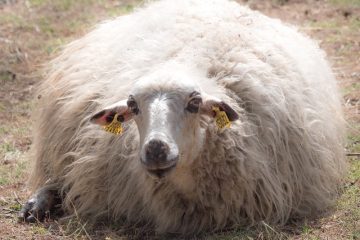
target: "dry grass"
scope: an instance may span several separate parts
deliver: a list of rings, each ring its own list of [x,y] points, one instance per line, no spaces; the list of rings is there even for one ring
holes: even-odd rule
[[[136,227],[123,225],[120,229],[116,226],[98,226],[92,229],[75,217],[59,223],[54,221],[41,224],[29,225],[17,223],[17,212],[28,196],[25,183],[28,175],[29,160],[25,157],[31,142],[31,125],[29,120],[33,106],[34,89],[41,78],[39,71],[41,64],[47,61],[56,54],[61,46],[89,31],[94,23],[107,18],[127,13],[141,2],[136,0],[120,1],[92,0],[26,0],[0,0],[0,169],[0,239],[7,239],[169,239],[177,236],[154,236],[152,231],[145,232]],[[286,0],[250,0],[246,2],[253,8],[260,10],[269,15],[301,26],[301,30],[319,40],[321,45],[327,52],[337,74],[344,97],[344,107],[348,122],[348,137],[347,152],[360,153],[360,0],[310,0],[306,1]],[[349,157],[350,168],[343,192],[335,207],[321,218],[294,223],[281,228],[275,228],[264,223],[248,229],[235,229],[198,236],[197,239],[360,239],[360,157]]]

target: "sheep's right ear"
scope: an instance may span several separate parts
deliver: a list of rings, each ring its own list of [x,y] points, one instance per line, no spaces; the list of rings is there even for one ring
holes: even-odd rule
[[[234,121],[240,118],[237,112],[229,105],[225,102],[217,98],[203,93],[202,95],[203,95],[202,103],[200,108],[200,112],[207,115],[211,117],[215,117],[216,116],[216,112],[214,111],[214,107],[219,108],[220,111],[224,111],[228,117],[229,121]]]
[[[113,120],[116,114],[119,116],[117,117],[118,121],[123,122],[130,120],[134,115],[138,114],[139,111],[137,107],[136,103],[130,95],[129,99],[120,101],[110,106],[109,106],[93,115],[90,119],[91,123],[97,124],[103,126],[110,124]]]

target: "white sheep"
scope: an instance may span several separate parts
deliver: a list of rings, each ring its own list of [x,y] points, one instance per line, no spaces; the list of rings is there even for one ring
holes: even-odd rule
[[[42,220],[60,198],[67,215],[75,212],[86,221],[94,222],[102,220],[117,221],[124,218],[129,222],[145,222],[160,232],[194,233],[235,226],[249,225],[263,220],[271,224],[284,224],[291,218],[300,218],[313,215],[325,209],[333,201],[345,169],[343,149],[343,121],[340,99],[334,76],[325,59],[325,55],[314,42],[291,27],[230,1],[224,0],[161,0],[129,14],[104,23],[82,38],[69,44],[60,56],[52,61],[42,86],[34,130],[33,157],[35,164],[30,181],[35,194],[24,206],[20,216],[27,221]],[[115,114],[122,125],[122,133],[117,136],[101,128],[113,121]],[[219,114],[225,112],[231,123],[230,127],[221,128],[216,123]]]

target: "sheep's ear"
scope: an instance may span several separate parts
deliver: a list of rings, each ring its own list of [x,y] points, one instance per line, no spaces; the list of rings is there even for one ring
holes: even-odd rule
[[[104,126],[110,124],[113,120],[116,114],[118,115],[117,119],[119,120],[117,121],[124,122],[130,120],[134,115],[138,114],[138,109],[136,103],[130,95],[129,99],[120,101],[110,106],[109,106],[93,115],[90,119],[92,123]]]
[[[220,100],[218,98],[203,94],[202,97],[202,103],[200,107],[200,113],[205,114],[211,117],[215,117],[216,116],[216,112],[214,111],[214,107],[219,109],[220,111],[224,111],[230,121],[234,121],[238,119],[240,117],[239,116],[235,110],[225,102]]]

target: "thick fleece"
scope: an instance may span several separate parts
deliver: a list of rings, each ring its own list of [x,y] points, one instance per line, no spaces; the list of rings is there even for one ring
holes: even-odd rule
[[[284,224],[291,218],[299,218],[315,214],[327,207],[334,199],[345,168],[343,148],[343,120],[340,99],[334,76],[318,45],[292,27],[228,0],[161,0],[147,5],[131,14],[102,23],[87,35],[69,44],[58,57],[51,62],[40,90],[41,97],[35,117],[34,140],[32,148],[34,166],[30,182],[34,191],[50,183],[58,183],[64,195],[63,206],[70,215],[75,209],[78,215],[86,220],[94,221],[105,218],[113,222],[124,218],[131,222],[147,222],[161,232],[193,233],[232,226],[247,225],[263,220],[271,224]],[[183,73],[204,92],[227,102],[239,115],[240,119],[233,122],[231,128],[219,131],[211,117],[197,115],[198,122],[190,130],[195,134],[187,134],[183,141],[192,145],[187,152],[180,153],[178,166],[166,178],[156,179],[147,174],[139,159],[139,129],[132,119],[124,124],[124,133],[120,136],[111,135],[89,121],[92,115],[105,107],[128,97],[133,86],[144,86],[137,83],[148,77],[146,88],[150,93],[160,88],[164,91],[178,91],[182,83],[166,85],[167,77]],[[204,136],[200,142],[197,136],[198,131]],[[184,111],[175,107],[174,111]]]

